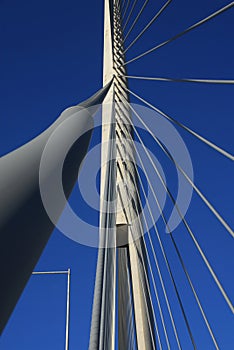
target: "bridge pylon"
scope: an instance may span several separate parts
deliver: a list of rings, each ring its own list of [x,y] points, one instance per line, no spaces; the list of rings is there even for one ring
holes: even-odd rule
[[[129,97],[125,89],[128,85],[127,78],[121,77],[126,75],[126,68],[121,65],[125,62],[123,42],[122,23],[120,4],[119,0],[105,0],[104,28],[103,82],[103,86],[114,77],[113,84],[104,101],[102,108],[101,171],[100,195],[99,248],[98,255],[92,317],[90,337],[89,350],[115,350],[118,338],[118,350],[125,350],[137,349],[142,350],[156,349],[152,314],[152,308],[146,260],[145,248],[142,242],[143,228],[140,216],[140,202],[135,157],[131,114],[129,106]],[[118,317],[118,328],[115,322]]]

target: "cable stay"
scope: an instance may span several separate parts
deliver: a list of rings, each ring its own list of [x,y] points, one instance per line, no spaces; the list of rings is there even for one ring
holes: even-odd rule
[[[231,3],[227,5],[215,12],[203,19],[189,27],[183,31],[174,36],[167,40],[159,44],[148,50],[124,63],[123,64],[124,66],[133,62],[143,57],[170,43],[174,41],[182,36],[187,33],[198,27],[207,22],[226,11],[230,9],[234,6],[234,2],[231,2]]]
[[[183,223],[194,243],[204,262],[208,269],[216,284],[232,312],[234,313],[234,306],[233,306],[231,301],[218,278],[210,264],[203,251],[196,239],[191,229],[186,220],[181,213],[175,200],[168,188],[164,180],[153,162],[147,149],[145,148],[144,147],[146,154],[148,155],[149,161],[151,158],[151,162],[155,171],[157,174],[162,184],[167,192],[179,215]],[[133,123],[132,125],[133,129],[137,136],[138,137],[140,137],[138,132]],[[136,116],[140,117],[139,116],[136,111],[134,112]],[[129,107],[134,111],[131,105],[129,103]],[[148,128],[149,132],[150,132],[149,128],[146,126],[144,126]],[[161,145],[160,144],[156,141],[159,145]]]
[[[146,195],[139,172],[137,168],[134,163],[135,169],[138,175],[138,179],[139,179],[146,203],[151,217],[155,232],[156,232],[165,261],[177,295],[179,298],[179,302],[182,307],[182,312],[184,316],[186,324],[187,325],[191,340],[195,350],[196,347],[192,333],[187,320],[185,312],[182,305],[182,302],[179,296],[175,281],[173,277],[171,269],[168,261],[166,257],[164,249],[155,223],[151,209],[148,204]],[[169,230],[173,244],[177,249],[176,251],[189,284],[203,317],[216,349],[219,349],[217,342],[213,333],[210,326],[206,316],[200,302],[187,271],[182,259],[173,237]],[[150,179],[149,179],[143,163],[138,151],[134,143],[134,148],[137,155],[140,161],[142,167],[147,178],[147,182],[149,183],[151,190],[155,197],[155,192],[152,186]],[[153,247],[150,232],[148,228],[147,231],[149,234],[149,238],[151,246],[155,259],[156,267],[157,265],[157,260],[155,252]],[[167,225],[167,223],[161,207],[159,207],[161,213],[164,221],[165,225]],[[145,147],[143,141],[138,133],[138,137],[142,145]],[[163,286],[164,286],[163,282],[161,278],[160,272],[158,270],[163,290],[165,291]],[[166,294],[163,295],[166,297],[167,302],[167,306],[170,308]],[[157,205],[159,203],[156,198]],[[132,140],[133,142],[133,137]]]
[[[189,284],[197,303],[208,330],[211,337],[214,345],[217,350],[220,350],[219,345],[218,347],[217,341],[214,335],[206,316],[202,307],[199,299],[196,292],[189,275],[186,267],[183,260],[177,245],[172,234],[170,234],[171,239],[172,241],[178,257]]]
[[[148,176],[141,157],[136,147],[135,146],[135,151],[138,158],[140,162],[148,183],[158,207],[165,225],[167,228],[174,246],[176,248],[176,252],[178,256],[184,272],[189,283],[191,289],[196,301],[201,313],[211,337],[214,345],[217,350],[219,349],[217,342],[214,335],[207,318],[201,304],[194,287],[188,272],[182,258],[178,248],[172,235],[172,233],[169,227],[162,209],[159,203],[157,196],[150,180]],[[149,211],[153,226],[155,232],[165,261],[169,274],[172,280],[173,285],[174,285],[172,272],[170,266],[169,262],[166,256],[165,250],[162,243],[151,209],[147,201],[146,203]],[[138,174],[138,176],[145,200],[148,199],[147,198],[142,182],[142,181],[138,170],[136,166],[135,168]],[[150,233],[149,238],[151,246],[153,250],[153,254],[155,255],[155,259],[157,260],[152,244]],[[141,138],[140,143],[143,144]],[[167,304],[168,306],[168,300],[166,300]]]
[[[164,295],[170,318],[172,323],[173,329],[177,343],[179,349],[181,349],[181,345],[179,339],[175,323],[172,313],[170,305],[166,291],[160,270],[159,264],[158,264],[155,252],[152,244],[151,235],[149,230],[147,230],[149,238],[151,243],[150,243],[153,250],[153,253],[156,265],[158,272]],[[150,214],[158,236],[159,241],[161,242],[157,228],[153,218],[153,216],[152,211],[147,201],[146,204],[148,208]],[[144,194],[144,198],[147,198],[140,176],[139,172],[135,164],[134,165],[135,171],[137,172],[139,179],[140,184],[142,188]],[[134,148],[136,153],[140,158],[138,151],[134,144]],[[173,279],[172,273],[170,268],[170,277]],[[161,249],[163,249],[162,245],[161,244]],[[165,253],[163,250],[164,254],[164,258],[165,257]],[[176,286],[174,283],[174,287]],[[154,191],[154,189],[151,190]]]
[[[167,7],[171,2],[173,0],[168,0],[160,9],[150,21],[142,30],[137,36],[129,45],[126,49],[125,48],[124,54],[137,42],[146,31],[156,20],[162,13]]]
[[[166,148],[156,136],[152,133],[150,129],[145,123],[136,111],[135,110],[135,115],[137,116],[140,121],[151,135],[163,151],[170,159],[173,162],[176,167],[183,175],[198,195],[203,201],[220,222],[233,238],[234,238],[234,233],[230,226],[227,223],[203,194],[194,183],[186,173],[173,158]]]
[[[233,161],[234,161],[234,156],[229,153],[205,138],[186,126],[172,117],[160,110],[132,91],[126,88],[127,91],[139,100],[157,112],[162,116],[169,120],[175,124],[179,126],[194,136],[198,139],[223,155],[227,158]]]
[[[191,289],[195,299],[203,318],[216,350],[220,350],[208,320],[192,282],[188,272],[182,258],[178,248],[173,237],[162,209],[156,195],[155,191],[149,178],[143,162],[141,157],[133,142],[136,154],[140,162],[142,168],[146,177],[146,179],[149,185],[160,212],[165,225],[168,229],[169,234],[177,253],[178,257]],[[153,216],[152,211],[147,201],[146,202],[149,211],[155,233],[157,237],[164,259],[166,265],[171,279],[174,287],[176,287],[168,259],[164,248]],[[161,282],[167,306],[173,327],[176,338],[178,344],[178,337],[173,317],[171,311],[169,302],[164,287],[163,281]],[[137,173],[144,196],[145,200],[148,198],[145,192],[139,172],[135,165],[135,169]],[[149,239],[155,258],[156,262],[157,260],[152,244],[151,235],[149,232]],[[143,140],[139,139],[140,143],[144,146]]]
[[[183,304],[176,285],[176,284],[170,268],[170,271],[172,280],[175,290],[178,301],[184,318],[185,323],[187,327],[190,338],[193,345],[193,348],[196,349],[194,338],[192,334],[186,314],[184,309]],[[144,220],[150,241],[152,242],[148,225],[145,216],[140,198],[139,190],[138,189],[136,183],[135,183],[137,194],[138,195],[141,208],[143,215]],[[156,256],[153,246],[151,246],[153,251],[154,256],[156,260],[155,261],[158,271],[160,279],[161,284],[164,291],[166,290],[163,288],[164,284],[162,280],[162,278]],[[142,190],[145,195],[146,196],[144,188],[137,168],[134,163],[134,166],[138,175],[138,178],[141,183]],[[149,206],[147,201],[146,201],[148,209],[150,210]],[[178,346],[181,350],[181,346],[179,342]],[[138,153],[136,147],[134,147],[136,152]],[[178,341],[178,337],[177,335],[177,339]],[[132,140],[133,142],[133,137]],[[154,225],[154,220],[153,223]]]
[[[169,230],[170,236],[177,253],[180,262],[189,284],[196,301],[201,313],[204,320],[207,328],[212,339],[214,345],[217,350],[219,350],[219,347],[210,325],[201,304],[194,287],[192,283],[191,279],[184,263],[178,248],[173,237],[171,232],[169,228]],[[152,212],[149,206],[148,207],[148,202],[146,201],[154,227],[164,258],[166,262],[167,267],[171,277],[173,278],[169,264],[159,235],[156,224],[155,225],[154,220]],[[143,163],[141,157],[134,144],[135,151],[140,161],[141,165],[142,166],[148,182],[150,186],[152,192],[155,197],[155,192],[149,179]],[[138,169],[135,167],[138,174],[138,175],[144,195],[145,199],[147,198],[145,192],[140,176]],[[160,212],[164,222],[167,227],[168,225],[164,215],[161,207],[159,207]],[[145,147],[143,142],[138,133],[138,137],[143,147]],[[147,154],[148,158],[152,160],[151,155]],[[159,203],[156,197],[157,206]],[[150,235],[149,238],[151,238]]]
[[[125,17],[130,4],[130,0],[128,0],[126,5],[125,10],[122,16],[122,20],[123,22]]]
[[[201,304],[194,287],[192,283],[191,279],[184,263],[178,248],[172,235],[172,233],[169,227],[162,209],[159,203],[156,193],[148,176],[141,157],[136,147],[134,147],[137,156],[140,162],[148,183],[152,192],[165,225],[167,228],[174,246],[176,248],[176,252],[190,286],[199,308],[208,330],[210,334],[215,347],[219,350],[217,342],[213,333]],[[170,275],[173,281],[171,269],[167,258],[165,252],[163,245],[160,238],[156,223],[155,223],[151,208],[149,206],[148,202],[146,202],[151,218],[155,233],[156,233],[160,246],[164,259]],[[144,196],[145,200],[147,200],[147,196],[138,170],[136,166],[135,168],[137,172],[140,183]],[[140,142],[143,146],[144,144],[141,138]],[[149,238],[151,242],[151,236],[149,233]],[[155,255],[155,259],[157,259],[156,257]]]
[[[132,6],[128,16],[123,26],[122,31],[123,32],[128,24],[132,14],[134,10],[138,0],[134,0],[134,2]]]
[[[138,21],[146,6],[149,1],[150,0],[145,0],[145,1],[142,6],[140,11],[139,12],[137,16],[133,22],[127,33],[124,38],[124,43],[132,31]]]
[[[180,82],[197,83],[216,84],[223,84],[232,85],[234,84],[234,80],[224,79],[201,79],[187,78],[179,79],[181,78],[177,78],[157,77],[149,77],[137,76],[133,76],[125,75],[127,76],[119,75],[119,77],[123,77],[131,79],[136,79],[150,81],[154,81],[173,82]]]
[[[230,300],[216,275],[206,257],[200,246],[197,241],[192,231],[184,217],[181,214],[176,202],[166,185],[160,174],[156,168],[154,167],[155,170],[162,181],[163,184],[175,206],[177,211],[181,218],[184,224],[200,254],[203,259],[213,278],[220,290],[231,310],[234,312],[234,308]],[[147,153],[149,152],[146,149]],[[149,128],[148,131],[150,132]]]
[[[122,0],[124,1],[119,1],[119,3],[123,2],[122,3],[120,7],[121,12],[122,11],[124,7],[126,0]]]

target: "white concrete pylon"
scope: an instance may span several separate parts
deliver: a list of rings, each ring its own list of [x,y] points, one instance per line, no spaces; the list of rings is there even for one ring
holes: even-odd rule
[[[115,229],[115,219],[113,223],[113,215],[108,213],[109,207],[108,202],[112,200],[115,195],[112,190],[110,195],[110,173],[109,168],[112,167],[112,182],[111,187],[114,188],[115,176],[113,169],[115,165],[112,161],[110,165],[112,149],[114,152],[113,129],[112,121],[113,115],[113,108],[114,90],[112,85],[102,105],[102,137],[101,160],[100,206],[99,241],[100,248],[99,248],[97,264],[92,316],[89,350],[114,350],[115,342],[115,302],[116,280],[116,259],[115,236],[113,232]],[[103,67],[103,86],[113,78],[113,62],[112,35],[110,11],[110,4],[109,0],[105,0],[104,29],[104,44]],[[108,245],[114,246],[114,248],[107,248]]]
[[[121,24],[120,5],[118,0],[105,0],[104,31],[103,84],[104,85],[115,76],[114,83],[110,89],[104,101],[102,111],[102,130],[100,194],[100,215],[99,232],[100,246],[98,255],[95,288],[89,350],[114,350],[115,346],[116,282],[116,244],[118,249],[118,350],[131,350],[133,338],[136,343],[138,350],[151,350],[155,347],[149,329],[154,329],[151,323],[149,304],[149,292],[146,287],[147,272],[142,267],[142,262],[145,258],[144,250],[141,243],[142,229],[139,219],[139,209],[136,184],[137,178],[135,167],[135,155],[132,137],[132,128],[129,122],[131,115],[127,101],[128,97],[126,92],[127,82],[125,66],[119,67],[124,61],[123,35]],[[116,201],[116,207],[109,205]],[[109,213],[110,208],[115,213]]]

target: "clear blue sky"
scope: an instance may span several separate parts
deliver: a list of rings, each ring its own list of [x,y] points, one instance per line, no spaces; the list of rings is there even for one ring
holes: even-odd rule
[[[0,151],[2,156],[32,139],[50,125],[66,107],[73,105],[88,97],[102,86],[103,1],[29,1],[1,0],[0,5],[1,40],[0,73],[1,77],[0,88],[1,108]],[[133,75],[203,78],[234,79],[233,56],[234,11],[233,9],[143,59],[129,65],[128,73]],[[233,152],[234,86],[130,81],[130,88],[163,110],[230,152]],[[66,276],[32,276],[3,334],[0,344],[1,350],[59,350],[64,348]],[[86,350],[88,346],[97,251],[71,241],[55,230],[35,270],[57,270],[71,268],[71,310],[70,349]],[[182,132],[183,137],[190,151],[195,173],[195,181],[228,222],[233,225],[233,170],[231,162]],[[233,318],[193,246],[184,229],[180,226],[174,234],[208,315],[222,350],[234,349]],[[195,195],[187,216],[189,222],[233,302],[233,244],[228,234]],[[225,5],[229,2],[221,0],[174,0],[164,13],[145,35],[127,54],[128,59],[165,40]],[[199,350],[213,349],[209,337],[191,295],[187,290],[178,262],[161,224],[163,237],[184,301]],[[151,0],[137,28],[132,33],[129,42],[133,39],[164,2]],[[175,300],[172,294],[172,302],[183,340],[184,349],[192,349]],[[71,199],[72,205],[87,214],[87,210],[78,197],[77,189]],[[168,173],[168,184],[174,184]],[[166,162],[165,169],[170,169]]]

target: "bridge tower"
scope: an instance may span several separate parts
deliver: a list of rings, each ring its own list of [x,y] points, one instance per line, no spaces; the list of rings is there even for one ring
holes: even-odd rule
[[[148,350],[155,349],[154,330],[150,300],[150,291],[146,265],[145,249],[141,239],[143,232],[140,216],[138,182],[135,165],[134,144],[132,140],[133,132],[131,125],[131,115],[128,103],[129,99],[125,89],[128,83],[126,79],[118,75],[126,75],[125,67],[121,66],[124,62],[123,36],[121,18],[121,6],[119,0],[105,0],[104,28],[103,82],[103,86],[112,79],[114,79],[112,86],[105,99],[102,109],[102,133],[101,166],[100,200],[99,245],[91,327],[89,350],[114,350],[117,337],[119,350],[137,349],[142,350]],[[118,318],[118,328],[115,322]],[[119,332],[116,338],[116,328]]]

